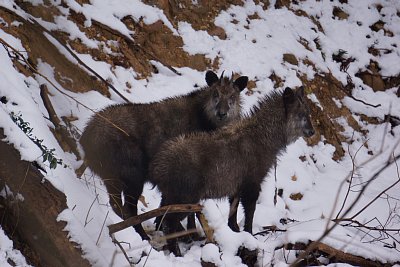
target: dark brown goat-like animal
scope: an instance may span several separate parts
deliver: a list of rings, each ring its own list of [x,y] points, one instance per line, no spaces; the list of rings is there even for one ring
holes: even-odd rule
[[[245,218],[244,230],[252,234],[252,227],[253,217],[262,182],[264,178],[276,160],[277,156],[285,150],[286,146],[302,136],[309,137],[315,133],[310,121],[309,110],[304,95],[303,87],[295,91],[287,87],[283,93],[274,92],[259,103],[259,107],[254,110],[252,116],[211,133],[201,133],[178,137],[164,143],[149,167],[150,181],[157,185],[162,194],[162,205],[196,203],[203,199],[216,199],[226,197],[239,198],[244,208]],[[163,230],[167,234],[177,231],[179,222],[183,215],[168,213],[164,219]],[[235,212],[229,219],[229,226],[237,232],[236,214],[237,204],[231,203]],[[181,255],[176,240],[170,239],[168,243],[170,251],[177,255]]]
[[[126,104],[110,106],[95,114],[88,123],[81,137],[80,142],[85,153],[85,163],[92,171],[100,176],[106,185],[110,198],[110,202],[113,209],[121,218],[125,219],[131,216],[137,215],[137,204],[147,178],[147,170],[149,162],[164,141],[181,134],[199,131],[210,131],[225,125],[240,118],[241,106],[240,92],[247,86],[248,78],[244,75],[234,81],[223,76],[219,77],[213,72],[209,70],[206,74],[206,81],[208,86],[183,96],[170,98],[157,103],[143,104]],[[143,239],[149,239],[141,225],[136,225],[135,229]],[[126,200],[123,206],[121,199],[122,191]]]

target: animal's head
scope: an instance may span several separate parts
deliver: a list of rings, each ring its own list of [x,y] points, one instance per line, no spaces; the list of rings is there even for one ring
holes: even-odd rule
[[[208,93],[209,93],[205,106],[205,110],[210,121],[211,121],[218,127],[225,125],[240,118],[241,108],[241,103],[240,92],[247,86],[248,78],[247,76],[242,76],[233,81],[233,74],[231,78],[223,77],[223,72],[219,78],[213,71],[208,71],[206,74],[206,81],[209,87]]]
[[[310,111],[307,103],[305,97],[304,91],[304,87],[301,87],[295,90],[287,87],[283,94],[283,99],[286,117],[287,123],[287,137],[289,142],[293,142],[300,137],[311,137],[315,132],[310,119]]]

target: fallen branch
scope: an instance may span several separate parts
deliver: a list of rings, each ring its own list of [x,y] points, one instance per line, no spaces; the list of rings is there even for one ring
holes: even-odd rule
[[[274,225],[270,225],[272,226],[265,226],[261,227],[265,230],[255,233],[253,236],[262,235],[272,232],[285,232],[288,230],[284,229],[280,229],[276,226]]]
[[[65,151],[74,153],[79,161],[81,157],[78,151],[76,142],[71,136],[64,126],[61,125],[61,121],[56,113],[49,97],[49,92],[47,87],[44,83],[40,87],[40,95],[43,101],[43,103],[49,115],[49,120],[53,123],[54,127],[55,134],[54,135],[60,145],[63,149]]]
[[[397,263],[384,263],[377,261],[375,261],[359,256],[348,253],[342,251],[320,242],[313,242],[309,244],[299,243],[292,244],[290,243],[275,249],[276,250],[283,248],[287,250],[308,250],[310,244],[314,244],[312,250],[308,253],[318,252],[324,255],[328,258],[330,262],[335,263],[345,263],[357,266],[370,267],[392,266]]]
[[[134,266],[134,265],[131,261],[127,253],[121,244],[122,243],[117,240],[116,240],[114,235],[111,235],[112,241],[115,244],[119,247],[123,254],[125,258],[128,262],[130,266]],[[112,266],[111,264],[110,266]]]
[[[187,230],[176,232],[166,235],[157,237],[151,240],[150,242],[153,246],[156,243],[166,242],[167,240],[181,237],[192,234],[197,233],[197,230],[195,229],[191,229]]]
[[[137,216],[131,217],[121,222],[114,224],[108,226],[110,235],[117,232],[127,228],[131,226],[134,226],[141,223],[146,220],[156,217],[160,216],[166,213],[178,213],[195,212],[199,212],[202,210],[202,206],[199,204],[177,204],[175,205],[170,205],[161,207],[142,214]]]
[[[205,217],[203,213],[199,212],[196,212],[196,216],[198,219],[203,229],[207,239],[206,242],[207,243],[214,243],[215,241],[213,237],[213,231],[211,227],[209,226],[208,222]]]

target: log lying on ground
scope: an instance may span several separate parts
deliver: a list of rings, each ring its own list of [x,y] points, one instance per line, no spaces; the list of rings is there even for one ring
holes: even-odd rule
[[[314,251],[312,252],[317,252],[325,256],[330,262],[335,263],[345,263],[357,266],[370,267],[381,267],[392,266],[397,263],[383,263],[364,258],[360,256],[354,255],[334,248],[330,246],[320,242],[318,242]],[[284,248],[287,250],[306,250],[309,244],[299,243],[295,244],[287,244],[282,247],[276,248],[279,249]],[[308,259],[303,259],[303,262],[300,262],[295,266],[304,266],[306,260]],[[318,263],[313,262],[317,265]]]
[[[80,250],[76,248],[76,244],[71,243],[68,238],[68,233],[63,230],[65,226],[65,222],[57,222],[57,218],[60,212],[67,208],[65,195],[52,186],[49,182],[45,181],[43,176],[31,162],[23,161],[18,151],[10,144],[0,141],[0,188],[7,188],[7,198],[0,197],[0,211],[1,225],[11,239],[24,246],[19,248],[25,255],[30,263],[36,266],[90,266],[89,262],[83,259]],[[4,139],[3,131],[0,127],[0,139]]]

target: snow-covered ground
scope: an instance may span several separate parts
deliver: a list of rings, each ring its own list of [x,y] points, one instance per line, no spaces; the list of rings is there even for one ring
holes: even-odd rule
[[[252,94],[243,91],[244,112],[249,111],[259,98],[273,90],[273,83],[269,78],[273,72],[284,80],[282,88],[300,86],[299,74],[311,79],[318,73],[330,73],[343,84],[347,84],[347,74],[340,70],[340,65],[330,56],[342,49],[355,59],[347,71],[354,83],[353,96],[368,103],[382,105],[376,109],[346,97],[336,103],[347,107],[355,114],[362,114],[383,119],[387,113],[400,118],[400,100],[396,95],[397,87],[376,93],[354,75],[361,70],[365,70],[371,60],[379,63],[381,76],[394,76],[400,74],[400,0],[330,1],[299,1],[291,6],[291,11],[286,8],[275,9],[273,0],[267,10],[251,1],[246,1],[243,6],[233,6],[216,17],[215,24],[225,30],[227,38],[222,40],[203,31],[195,31],[188,22],[180,22],[175,29],[160,9],[146,5],[136,0],[91,1],[83,6],[72,0],[66,0],[68,8],[60,6],[61,15],[52,23],[38,20],[44,27],[68,32],[71,39],[78,38],[89,47],[98,47],[98,41],[90,39],[66,18],[71,10],[82,13],[87,19],[86,25],[90,25],[92,18],[130,37],[132,33],[120,20],[128,14],[136,19],[143,18],[144,24],[161,20],[184,41],[184,50],[190,54],[200,53],[211,59],[220,57],[219,74],[223,70],[238,72],[257,82]],[[317,240],[340,211],[341,217],[346,209],[352,208],[346,216],[370,227],[393,229],[400,229],[400,183],[388,190],[362,212],[358,212],[384,190],[399,179],[397,165],[393,164],[371,182],[357,203],[353,204],[361,188],[391,157],[399,155],[400,127],[391,128],[389,123],[368,124],[354,116],[366,135],[353,131],[344,119],[339,121],[344,128],[343,134],[350,142],[342,144],[346,155],[338,161],[333,160],[334,147],[321,141],[311,148],[302,138],[290,146],[280,159],[276,171],[272,170],[266,177],[255,213],[253,233],[263,231],[263,226],[275,226],[283,231],[252,236],[245,232],[233,233],[227,225],[228,204],[226,199],[204,201],[204,212],[215,233],[216,245],[197,242],[190,246],[184,245],[184,257],[177,258],[166,252],[153,249],[149,242],[141,240],[132,228],[115,234],[132,260],[139,266],[200,266],[201,258],[213,262],[218,266],[241,266],[241,259],[235,255],[239,247],[258,248],[258,266],[284,266],[295,259],[295,252],[274,249],[284,244]],[[55,155],[69,167],[52,169],[45,163],[46,179],[66,195],[68,208],[61,213],[58,219],[67,222],[66,230],[73,241],[79,244],[86,258],[95,266],[128,266],[127,260],[102,226],[105,219],[107,225],[121,221],[108,205],[108,195],[100,179],[87,170],[81,180],[76,177],[75,171],[80,165],[73,154],[63,152],[49,129],[48,115],[39,95],[39,84],[47,84],[51,94],[51,100],[59,117],[73,115],[79,119],[72,124],[81,131],[92,113],[60,93],[40,76],[28,78],[15,70],[6,50],[0,47],[0,97],[5,96],[9,102],[0,104],[0,127],[4,129],[8,141],[20,151],[23,159],[33,161],[41,158],[41,151],[18,127],[10,117],[11,112],[18,114],[33,128],[32,135],[40,139],[49,148],[55,148]],[[177,68],[183,76],[178,76],[158,62],[152,62],[160,71],[145,80],[136,80],[134,69],[111,68],[106,62],[95,61],[91,56],[76,53],[85,63],[121,90],[128,81],[136,89],[122,93],[133,102],[144,103],[192,91],[194,84],[205,85],[204,73],[188,68]],[[327,245],[369,259],[394,262],[400,261],[400,234],[398,230],[385,233],[360,227],[344,226],[342,222],[322,241]],[[122,102],[113,92],[110,100],[95,91],[78,95],[64,90],[68,94],[94,110],[99,110],[108,105]],[[27,266],[19,253],[11,249],[11,242],[0,229],[0,266],[6,266],[8,257],[21,266]],[[150,185],[146,185],[144,195],[147,206],[140,204],[140,213],[159,207],[160,194]],[[37,69],[61,89],[54,77],[54,69],[45,62],[40,62]],[[21,41],[0,29],[0,37],[19,51],[24,51]],[[394,36],[386,35],[384,30],[372,31],[369,27],[380,19]],[[12,9],[25,18],[31,16],[13,5],[12,1],[0,1],[0,5]],[[332,15],[334,5],[350,15],[342,21]],[[282,60],[285,53],[294,54],[299,61],[298,67]],[[367,51],[373,45],[382,50],[389,49],[391,53],[374,56]],[[323,33],[309,17],[297,15],[296,10],[301,10],[319,20]],[[349,183],[345,181],[356,166],[349,195],[345,201]],[[275,188],[284,190],[274,206]],[[151,220],[143,224],[146,230],[155,230]],[[300,192],[302,196],[301,200],[293,200],[290,196]],[[306,59],[314,63],[315,69],[304,63]],[[308,49],[300,43],[300,39],[308,44]],[[319,102],[315,95],[310,95],[314,102]],[[239,220],[243,220],[243,213],[239,213]],[[256,12],[258,17],[249,19]]]

